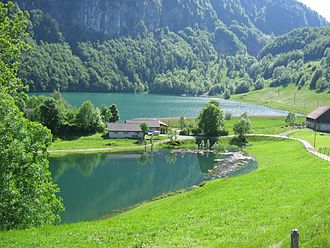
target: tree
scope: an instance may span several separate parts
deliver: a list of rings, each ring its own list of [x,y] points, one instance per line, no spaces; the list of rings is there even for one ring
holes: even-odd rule
[[[231,120],[232,118],[232,113],[230,112],[226,112],[225,115],[225,120]]]
[[[100,111],[96,108],[94,106],[91,101],[87,100],[81,106],[77,115],[77,124],[79,128],[82,132],[89,133],[94,133],[100,130],[102,126],[101,115]]]
[[[217,136],[225,129],[224,124],[224,120],[223,113],[220,108],[219,103],[219,102],[215,100],[211,100],[210,102],[205,105],[200,114],[198,118],[198,126],[206,136]]]
[[[318,69],[316,69],[313,73],[311,77],[310,85],[310,89],[316,89],[316,84],[320,77],[321,79],[322,75],[322,70]]]
[[[258,78],[254,85],[255,90],[260,90],[264,88],[265,86],[264,79],[260,77],[261,78]]]
[[[42,124],[50,129],[53,135],[59,135],[62,126],[64,125],[65,121],[65,111],[59,103],[52,97],[48,97],[40,107],[40,120],[41,124]]]
[[[1,160],[0,173],[0,230],[20,229],[54,223],[60,220],[59,214],[63,209],[63,205],[61,199],[57,198],[58,188],[52,181],[51,175],[48,168],[47,153],[47,149],[51,142],[51,135],[48,129],[41,125],[24,118],[22,113],[16,104],[18,99],[19,94],[23,88],[21,82],[17,77],[17,73],[21,51],[27,47],[24,41],[26,24],[26,16],[11,2],[4,4],[0,2],[0,108],[0,156]]]
[[[23,90],[24,87],[21,81],[17,76],[17,72],[20,65],[19,61],[21,56],[21,53],[30,47],[24,42],[24,39],[27,35],[26,31],[27,25],[27,14],[20,11],[16,4],[15,4],[10,1],[6,4],[0,2],[0,71],[0,90],[4,89],[3,92],[7,92],[11,95],[16,97],[19,92]]]
[[[181,131],[182,130],[185,128],[186,128],[187,124],[186,126],[186,118],[183,116],[181,116],[179,122]]]
[[[251,132],[251,124],[250,120],[246,117],[241,117],[239,121],[235,123],[233,129],[236,136],[237,134],[238,139],[241,144],[243,144],[247,143],[246,134],[252,133]]]
[[[102,121],[106,123],[106,122],[110,122],[112,118],[112,113],[110,107],[106,106],[107,105],[102,105],[101,110]]]
[[[53,184],[50,172],[48,168],[47,149],[51,142],[51,135],[48,129],[36,123],[25,119],[14,102],[12,97],[2,91],[0,95],[0,153],[1,160],[0,173],[0,230],[20,229],[54,223],[60,220],[58,213],[64,209],[61,200],[56,195],[59,191],[57,186]]]
[[[231,95],[230,91],[227,89],[224,91],[224,96],[223,94],[224,99],[230,99]]]
[[[295,113],[291,112],[289,113],[288,114],[286,118],[285,121],[289,126],[294,126],[295,124],[296,118]]]
[[[118,121],[120,118],[119,112],[117,106],[114,104],[113,103],[110,107],[111,112],[112,116],[110,120],[110,122],[114,122],[113,123]]]
[[[32,23],[33,29],[33,34],[32,34],[37,41],[44,41],[48,43],[60,43],[64,41],[64,38],[61,32],[57,22],[48,14],[43,13],[40,9],[35,9],[30,11],[31,17],[30,19]]]
[[[145,138],[145,136],[148,132],[149,128],[147,124],[148,123],[143,122],[141,124],[140,122],[140,127],[142,131],[143,135],[143,141]]]

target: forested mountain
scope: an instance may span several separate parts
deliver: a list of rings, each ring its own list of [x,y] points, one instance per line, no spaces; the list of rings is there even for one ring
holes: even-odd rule
[[[61,0],[57,1],[49,0],[17,0],[21,7],[25,9],[40,9],[53,16],[60,26],[68,40],[92,39],[94,34],[98,37],[103,36],[109,38],[125,35],[132,35],[143,32],[151,32],[159,28],[169,27],[173,31],[178,31],[188,27],[198,26],[201,29],[206,29],[211,32],[213,32],[219,21],[225,23],[229,27],[235,19],[239,23],[251,28],[255,27],[267,34],[282,34],[295,28],[307,26],[321,26],[326,24],[326,20],[302,4],[294,0]]]
[[[17,0],[20,7],[30,12],[29,41],[33,49],[24,55],[20,76],[32,91],[94,91],[117,92],[143,92],[177,94],[208,94],[212,95],[223,94],[226,98],[235,93],[242,93],[254,89],[258,90],[268,85],[275,86],[295,83],[301,87],[311,84],[311,75],[317,72],[319,83],[312,84],[311,88],[325,90],[329,88],[328,75],[326,63],[328,54],[325,49],[329,47],[329,26],[325,19],[304,5],[294,0],[131,0],[61,0],[57,1],[45,0],[28,1],[24,0]]]

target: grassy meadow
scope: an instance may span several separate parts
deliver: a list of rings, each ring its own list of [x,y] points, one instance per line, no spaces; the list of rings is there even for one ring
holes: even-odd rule
[[[143,145],[140,140],[132,139],[111,139],[102,137],[103,135],[99,133],[93,135],[87,136],[83,136],[78,138],[70,139],[63,139],[57,138],[52,144],[49,149],[52,150],[65,150],[82,149],[111,148],[130,147],[134,146],[138,147]],[[166,136],[154,136],[154,142],[155,142],[169,138]],[[147,141],[148,145],[149,143],[150,136],[146,136]]]
[[[330,155],[330,134],[328,133],[312,132],[314,131],[307,129],[303,129],[305,130],[298,130],[290,135],[291,136],[289,137],[302,139],[308,141],[313,147],[314,145],[314,138],[315,140],[315,147],[318,151],[327,155]],[[315,137],[315,133],[316,135],[316,140]]]
[[[258,91],[254,91],[244,94],[236,95],[232,96],[231,100],[239,101],[248,102],[267,106],[299,113],[306,114],[312,111],[319,106],[326,105],[330,105],[330,94],[325,92],[323,93],[319,93],[310,90],[306,88],[302,88],[300,91],[295,85],[291,84],[286,87],[270,88],[266,88],[262,90]]]
[[[256,157],[259,163],[259,169],[247,175],[207,182],[205,186],[195,190],[152,202],[143,204],[132,210],[111,218],[97,221],[30,229],[23,231],[0,232],[0,247],[160,247],[273,247],[278,244],[282,247],[289,247],[289,233],[294,227],[299,227],[302,247],[330,247],[330,208],[324,208],[330,204],[330,163],[322,160],[307,152],[300,142],[288,140],[280,140],[268,138],[251,138],[252,145],[245,150]]]
[[[292,130],[292,127],[288,127],[285,121],[285,117],[276,117],[278,116],[270,117],[249,117],[252,127],[253,133],[258,134],[279,134],[287,131]],[[225,120],[225,124],[226,128],[229,132],[229,135],[234,134],[233,129],[234,124],[239,120],[239,117],[234,117],[229,120]],[[167,120],[166,122],[170,128],[176,128],[180,129],[179,119],[174,119],[172,120]],[[196,126],[196,118],[187,118],[185,122],[189,126]],[[305,123],[305,117],[299,116],[297,118],[297,124]]]

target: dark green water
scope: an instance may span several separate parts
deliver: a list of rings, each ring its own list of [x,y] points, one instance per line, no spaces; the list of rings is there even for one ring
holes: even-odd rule
[[[200,97],[183,97],[179,96],[157,95],[125,94],[119,93],[62,93],[65,99],[75,106],[80,106],[83,101],[90,100],[97,106],[104,104],[110,105],[110,104],[115,103],[119,108],[121,117],[121,121],[132,118],[145,117],[152,117],[156,118],[163,117],[177,117],[182,116],[192,117],[197,116],[200,109],[211,99]],[[287,115],[287,112],[270,108],[268,107],[219,99],[221,104],[222,109],[226,112],[231,112],[234,116],[238,116],[245,112],[246,112],[251,116],[283,116]]]
[[[134,152],[84,155],[78,154],[55,158],[50,158],[51,169],[54,180],[60,187],[66,210],[61,216],[63,223],[67,223],[80,221],[97,219],[115,213],[116,211],[128,208],[144,201],[150,200],[165,193],[191,187],[200,183],[204,180],[203,173],[215,166],[215,154],[201,155],[193,153],[172,153],[166,150],[161,150],[150,153]],[[250,168],[247,172],[245,168],[244,170],[235,172],[232,176],[238,175],[250,172],[254,168]]]
[[[123,209],[168,192],[186,188],[203,181],[203,175],[199,167],[199,162],[195,154],[189,153],[184,153],[172,154],[168,151],[163,150],[154,153],[144,154],[137,152],[132,153],[83,155],[71,155],[59,158],[53,158],[50,160],[52,173],[56,183],[59,185],[66,209],[62,216],[63,222],[74,222],[82,220],[87,220],[96,219],[112,213],[116,210]]]

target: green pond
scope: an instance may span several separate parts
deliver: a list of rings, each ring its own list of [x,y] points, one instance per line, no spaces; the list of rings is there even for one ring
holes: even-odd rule
[[[118,93],[62,93],[63,97],[71,104],[75,106],[80,106],[83,101],[90,100],[97,106],[104,104],[110,105],[110,104],[115,103],[118,107],[120,111],[121,121],[132,118],[152,117],[156,118],[165,117],[177,117],[182,116],[193,117],[197,116],[200,110],[211,98],[197,97],[186,97],[180,96],[158,95]],[[220,99],[217,99],[220,101],[222,109],[226,112],[231,112],[234,116],[238,116],[246,112],[251,116],[283,116],[287,115],[287,112],[263,106]],[[30,94],[33,95],[42,95],[41,93],[39,94]],[[46,96],[50,94],[42,94]]]
[[[77,154],[50,158],[50,167],[54,181],[59,185],[60,190],[60,194],[64,201],[65,209],[61,216],[63,223],[68,223],[89,220],[93,220],[112,215],[142,202],[147,201],[164,194],[182,189],[186,189],[199,184],[204,181],[204,173],[220,163],[215,161],[215,155],[212,153],[202,155],[190,152],[171,152],[167,150],[159,150],[145,153],[141,152],[132,152],[101,154]],[[229,176],[235,176],[247,173],[257,168],[257,163],[253,162],[237,171],[232,172]]]

